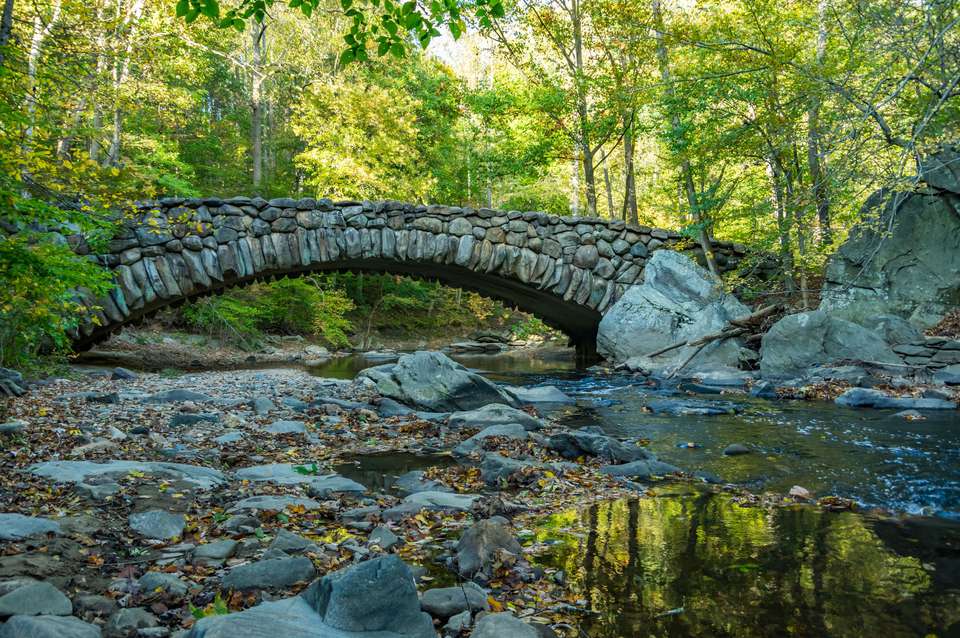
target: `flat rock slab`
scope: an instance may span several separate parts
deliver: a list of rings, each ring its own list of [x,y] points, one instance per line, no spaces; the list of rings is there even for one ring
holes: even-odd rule
[[[202,489],[212,489],[226,483],[227,479],[223,473],[217,470],[200,466],[176,463],[121,460],[110,460],[102,463],[87,461],[48,461],[33,465],[27,470],[35,475],[63,483],[88,484],[88,480],[103,477],[120,477],[133,472],[139,472],[181,480]]]
[[[525,412],[507,405],[497,404],[491,404],[475,410],[456,412],[450,415],[447,425],[454,430],[471,429],[481,429],[496,425],[518,424],[528,431],[537,430],[542,427],[541,421]]]
[[[357,482],[334,473],[317,475],[297,471],[295,467],[305,467],[292,464],[268,464],[244,468],[236,471],[235,476],[239,479],[257,482],[269,482],[285,485],[293,485],[304,484],[308,485],[312,495],[316,496],[325,497],[333,493],[343,493],[347,492],[360,493],[365,492],[366,488]]]
[[[851,388],[846,391],[836,398],[835,403],[842,406],[857,408],[939,410],[957,410],[957,402],[935,398],[893,397],[879,390],[863,388]]]
[[[503,386],[504,390],[520,404],[571,404],[576,402],[575,398],[570,397],[554,386],[540,386],[532,387],[510,386]]]
[[[235,590],[266,589],[288,587],[298,582],[304,582],[313,579],[316,575],[316,570],[312,562],[309,558],[301,556],[262,560],[234,567],[222,580],[222,588]]]
[[[734,403],[723,401],[701,401],[690,399],[655,399],[647,402],[647,406],[654,414],[668,414],[676,416],[711,416],[735,414],[741,412],[743,407]]]
[[[681,472],[680,468],[667,463],[656,460],[640,460],[618,465],[608,465],[601,467],[600,471],[605,474],[612,476],[647,479],[656,476],[662,476]]]
[[[301,434],[305,435],[307,431],[306,423],[302,421],[284,420],[283,420],[272,423],[264,428],[267,432],[278,435],[289,434]]]
[[[28,616],[46,615],[59,616],[69,616],[73,611],[72,603],[62,592],[52,585],[46,582],[34,582],[22,586],[0,597],[0,617],[21,615]]]
[[[16,541],[51,533],[60,534],[60,523],[45,518],[25,516],[17,513],[0,513],[0,540],[7,541]]]
[[[101,631],[99,627],[82,621],[72,616],[61,617],[57,616],[14,616],[0,627],[0,638],[101,638]]]
[[[152,510],[133,514],[128,517],[129,525],[134,531],[147,538],[159,540],[169,540],[180,536],[185,526],[185,519],[182,515],[160,510]]]
[[[476,501],[481,496],[472,494],[458,494],[449,492],[431,491],[413,493],[408,496],[398,505],[383,511],[383,517],[387,520],[397,520],[410,515],[414,515],[424,509],[432,511],[470,511]]]
[[[504,612],[486,615],[478,621],[471,635],[474,638],[538,638],[539,634],[536,629],[513,616],[511,613]]]
[[[284,496],[262,495],[245,498],[230,507],[229,512],[250,511],[283,511],[289,507],[304,507],[307,511],[320,509],[322,504],[312,499],[300,497]]]

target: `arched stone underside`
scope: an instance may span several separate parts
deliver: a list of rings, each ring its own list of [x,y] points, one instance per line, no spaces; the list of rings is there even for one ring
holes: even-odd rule
[[[138,211],[98,259],[113,270],[117,286],[106,299],[87,300],[96,307],[96,320],[82,324],[75,335],[76,348],[85,349],[164,307],[256,281],[323,271],[368,271],[400,274],[433,280],[480,293],[537,316],[567,334],[584,357],[594,352],[597,327],[604,312],[632,285],[642,280],[643,266],[651,250],[686,244],[677,233],[610,220],[439,206],[418,206],[396,202],[336,202],[325,200],[237,198],[169,199],[138,204]],[[722,269],[732,269],[745,253],[742,246],[719,242],[714,249]],[[86,249],[82,238],[68,238],[80,253]]]

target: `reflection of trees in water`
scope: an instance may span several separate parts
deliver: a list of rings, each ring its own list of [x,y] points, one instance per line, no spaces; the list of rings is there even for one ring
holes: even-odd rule
[[[563,539],[549,560],[570,573],[571,585],[597,615],[587,620],[586,629],[594,637],[655,636],[868,636],[880,638],[937,634],[960,619],[957,594],[933,590],[931,578],[917,557],[897,554],[875,535],[870,522],[853,513],[828,514],[806,507],[771,510],[739,507],[724,496],[704,494],[698,496],[638,499],[593,505],[581,514],[566,512],[550,518],[540,535]],[[658,617],[663,612],[684,606],[683,614]]]

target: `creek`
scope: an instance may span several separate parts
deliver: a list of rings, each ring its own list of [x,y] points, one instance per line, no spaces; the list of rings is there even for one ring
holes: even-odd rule
[[[644,409],[648,400],[661,396],[631,377],[576,370],[571,358],[472,355],[453,358],[499,382],[520,385],[556,385],[578,402],[546,412],[569,427],[598,426],[613,436],[648,439],[657,456],[682,468],[757,491],[785,492],[799,484],[818,496],[837,495],[860,503],[855,511],[832,512],[805,505],[771,508],[742,506],[729,496],[688,483],[655,483],[646,497],[601,503],[582,509],[554,513],[524,535],[523,542],[540,546],[538,561],[567,583],[571,600],[590,610],[580,626],[590,638],[639,636],[756,637],[793,635],[814,636],[960,636],[960,421],[954,412],[929,412],[924,420],[908,421],[889,411],[843,409],[828,403],[760,400],[740,394],[696,397],[705,401],[734,401],[743,412],[716,416],[655,416]],[[430,466],[431,460],[398,455],[356,460],[354,477],[387,488],[393,475]],[[365,367],[390,361],[358,355],[310,369],[314,375],[349,378]],[[752,453],[726,457],[721,451],[732,442],[750,446]]]

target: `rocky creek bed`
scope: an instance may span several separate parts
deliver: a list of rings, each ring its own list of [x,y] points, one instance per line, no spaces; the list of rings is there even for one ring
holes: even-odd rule
[[[182,636],[191,638],[277,636],[377,638],[435,636],[686,636],[863,635],[873,626],[892,636],[949,635],[960,627],[960,536],[957,525],[957,425],[940,411],[894,421],[914,428],[900,439],[877,441],[875,418],[891,418],[897,410],[802,409],[747,395],[748,384],[697,378],[658,388],[653,378],[563,372],[527,374],[477,374],[436,353],[420,353],[362,371],[355,379],[331,379],[297,370],[206,372],[172,377],[119,371],[46,381],[11,403],[0,433],[3,456],[0,487],[0,637]],[[903,517],[904,505],[881,490],[874,502],[833,471],[839,464],[826,450],[875,469],[904,464],[880,476],[927,479],[935,487],[908,491],[933,518]],[[869,455],[853,434],[888,451],[911,439],[913,452]],[[859,512],[856,501],[895,510]]]

